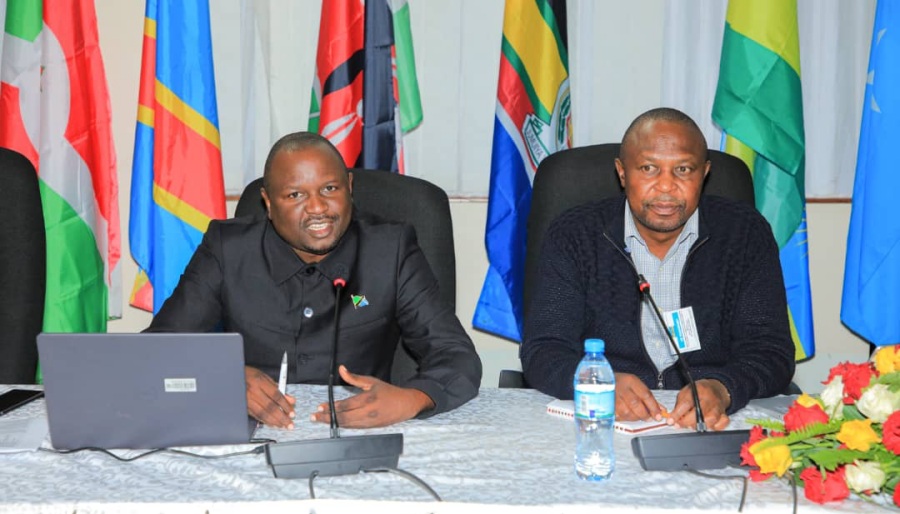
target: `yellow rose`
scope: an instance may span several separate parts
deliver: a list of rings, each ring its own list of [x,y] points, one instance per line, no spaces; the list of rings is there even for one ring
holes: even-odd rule
[[[872,420],[868,419],[866,420],[858,420],[848,421],[844,423],[836,437],[839,441],[843,443],[852,450],[869,451],[870,444],[879,442],[880,438],[876,432],[871,428]]]
[[[782,444],[760,448],[761,443],[766,441],[761,441],[754,444],[750,447],[750,452],[753,456],[762,473],[776,473],[780,478],[792,464],[791,452],[787,445]]]
[[[797,403],[802,406],[808,408],[817,405],[821,406],[821,404],[815,399],[809,395],[803,392],[796,400]]]
[[[900,371],[900,345],[895,345],[891,346],[886,346],[881,348],[875,353],[874,358],[875,366],[880,374],[886,374]]]

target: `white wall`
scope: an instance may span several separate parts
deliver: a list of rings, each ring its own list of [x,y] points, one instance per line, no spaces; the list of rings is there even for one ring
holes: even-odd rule
[[[589,123],[589,140],[578,144],[616,140],[635,115],[658,104],[661,63],[663,0],[656,0],[606,3],[604,15],[595,19],[592,49],[581,57],[591,59],[594,70],[607,70],[591,79],[593,96],[581,101],[590,108],[576,123]],[[859,361],[867,357],[867,346],[846,330],[839,322],[840,295],[849,211],[849,204],[811,204],[808,209],[811,273],[818,356],[800,365],[795,379],[804,390],[819,391],[827,369],[838,361]],[[118,168],[123,238],[123,283],[127,294],[137,272],[127,245],[128,208],[143,21],[143,2],[139,0],[96,0],[101,46],[110,90]],[[493,100],[482,96],[495,94],[496,74],[482,78],[488,83],[477,87],[470,84],[483,77],[465,77],[461,91],[471,91],[479,99],[469,106],[446,105],[445,99],[428,93],[429,81],[440,80],[435,75],[422,81],[425,118],[432,117],[432,128],[409,139],[410,152],[424,161],[463,141],[479,149],[455,165],[478,169],[487,182],[491,137],[474,137],[457,120],[484,115],[480,128],[492,124]],[[487,265],[483,244],[486,203],[480,200],[456,200],[451,204],[457,252],[458,314],[465,327],[469,327]],[[517,345],[470,329],[484,364],[484,386],[495,386],[499,369],[518,368]],[[428,31],[425,23],[437,23],[448,20],[415,18],[417,0],[410,0],[417,48],[443,44],[441,31]],[[109,323],[110,332],[133,332],[148,326],[151,315],[125,305],[123,319]],[[468,58],[485,60],[485,67],[496,69],[497,44],[489,48],[469,47]],[[491,0],[487,15],[496,17],[502,14],[498,0]],[[433,126],[442,124],[442,117],[449,120],[444,134]],[[584,10],[597,17],[597,8]],[[585,8],[581,1],[573,12]]]

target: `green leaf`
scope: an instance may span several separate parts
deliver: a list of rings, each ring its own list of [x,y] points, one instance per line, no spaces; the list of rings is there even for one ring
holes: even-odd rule
[[[864,452],[847,449],[821,449],[807,453],[807,456],[819,466],[829,471],[835,470],[838,466],[852,463],[856,460],[861,459],[865,459],[870,456],[868,452]]]
[[[886,374],[873,379],[870,384],[884,384],[888,385],[890,391],[895,392],[900,391],[900,372],[896,372],[892,373]]]
[[[858,409],[855,404],[850,405],[844,405],[843,410],[843,416],[845,420],[862,420],[867,419]]]
[[[783,423],[775,420],[767,419],[747,419],[746,421],[751,424],[756,425],[768,430],[772,431],[785,432],[785,427]]]
[[[817,437],[838,432],[843,422],[840,420],[834,420],[826,424],[822,423],[814,423],[802,429],[790,433],[781,437],[770,437],[760,442],[758,448],[759,450],[783,444],[789,445]],[[806,441],[817,446],[824,444],[830,444],[827,439],[822,439],[817,441]]]

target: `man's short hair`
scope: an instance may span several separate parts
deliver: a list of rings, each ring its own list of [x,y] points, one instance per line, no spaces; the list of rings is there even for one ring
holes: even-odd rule
[[[622,159],[627,145],[634,136],[638,129],[648,122],[659,121],[669,122],[683,125],[689,128],[703,143],[704,149],[706,146],[705,137],[696,122],[689,116],[683,112],[673,108],[663,107],[649,110],[640,115],[631,123],[623,136],[619,152],[619,158]]]
[[[308,148],[320,148],[331,154],[339,162],[346,173],[347,170],[342,156],[335,146],[326,138],[318,134],[310,132],[295,132],[284,136],[277,141],[272,147],[269,152],[264,167],[263,186],[268,192],[269,179],[272,162],[277,155],[282,152],[292,152],[302,150]]]

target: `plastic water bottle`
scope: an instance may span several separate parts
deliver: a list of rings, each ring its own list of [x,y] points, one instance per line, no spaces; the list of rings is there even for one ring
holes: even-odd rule
[[[615,458],[613,444],[615,404],[615,378],[612,368],[604,355],[605,343],[600,339],[586,339],[585,344],[586,354],[579,364],[574,377],[574,399],[576,432],[575,471],[580,479],[594,481],[609,479],[615,467]]]

